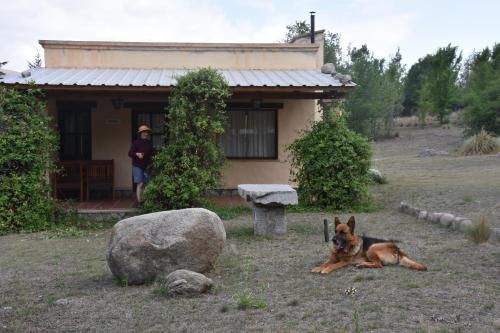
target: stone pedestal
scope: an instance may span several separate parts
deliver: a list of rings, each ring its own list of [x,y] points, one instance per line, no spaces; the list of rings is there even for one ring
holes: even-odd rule
[[[253,212],[254,234],[263,236],[276,235],[282,235],[286,234],[287,229],[285,213],[285,206],[274,206],[264,205],[252,203]]]
[[[286,234],[287,226],[286,227],[285,205],[297,205],[298,199],[296,191],[288,185],[260,184],[244,184],[238,186],[238,193],[246,200],[252,202],[253,212],[254,234],[264,236],[278,236]]]

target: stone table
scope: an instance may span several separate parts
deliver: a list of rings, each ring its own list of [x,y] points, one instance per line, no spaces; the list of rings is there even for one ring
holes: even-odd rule
[[[237,186],[239,195],[252,203],[254,228],[254,234],[266,236],[282,235],[286,234],[287,229],[286,224],[285,209],[285,205],[294,205],[298,204],[298,198],[297,193],[293,188],[288,185],[280,184],[242,184]]]

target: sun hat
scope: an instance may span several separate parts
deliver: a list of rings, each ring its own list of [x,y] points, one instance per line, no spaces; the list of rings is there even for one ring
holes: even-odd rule
[[[152,132],[151,128],[150,128],[146,125],[141,125],[138,130],[138,134],[139,133],[146,131]]]

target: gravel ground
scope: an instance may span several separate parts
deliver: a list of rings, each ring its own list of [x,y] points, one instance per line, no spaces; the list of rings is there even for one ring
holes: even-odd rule
[[[493,183],[499,179],[499,171],[494,168],[500,160],[498,156],[477,158],[447,157],[416,158],[422,148],[451,149],[460,143],[459,130],[452,130],[434,143],[429,143],[430,134],[441,135],[439,129],[401,131],[401,138],[377,143],[376,166],[389,178],[389,184],[374,187],[374,198],[385,206],[383,210],[368,214],[357,214],[357,233],[376,237],[394,239],[411,258],[427,266],[427,272],[415,272],[402,267],[362,270],[351,267],[326,275],[310,274],[309,270],[327,258],[328,248],[322,239],[322,218],[334,219],[332,214],[312,213],[288,214],[289,233],[279,240],[252,237],[251,215],[224,222],[227,233],[227,244],[213,271],[207,274],[216,284],[210,294],[188,299],[168,298],[158,293],[157,285],[120,287],[110,275],[104,258],[110,231],[104,230],[73,238],[54,238],[45,233],[0,236],[0,332],[354,332],[354,315],[357,311],[362,332],[496,332],[495,321],[500,320],[500,245],[490,242],[476,245],[466,235],[425,222],[397,212],[396,208],[400,200],[405,199],[429,209],[449,211],[474,216],[483,210],[498,218],[498,208],[493,208],[500,191]],[[238,310],[238,300],[246,287],[265,304],[266,308]],[[358,292],[351,297],[344,295],[344,289],[354,286]],[[350,214],[339,216],[345,222]]]

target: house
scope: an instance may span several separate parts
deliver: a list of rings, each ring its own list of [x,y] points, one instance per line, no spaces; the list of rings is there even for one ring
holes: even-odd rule
[[[112,160],[112,186],[117,197],[126,196],[132,192],[131,163],[127,153],[139,125],[146,124],[153,128],[152,140],[156,147],[165,143],[164,115],[168,97],[176,77],[191,69],[210,67],[219,70],[228,82],[233,95],[227,106],[229,121],[223,144],[228,161],[223,174],[223,189],[235,189],[240,183],[289,183],[290,166],[285,148],[299,136],[299,132],[320,117],[317,102],[323,99],[341,98],[355,86],[352,82],[342,81],[329,71],[322,73],[323,57],[323,31],[299,36],[288,43],[164,43],[40,40],[44,50],[45,67],[32,69],[21,74],[7,74],[0,82],[4,86],[25,87],[32,81],[46,93],[47,111],[57,122],[60,135],[59,161],[88,161],[87,165]],[[83,188],[83,173],[80,171],[80,199],[86,198]]]

